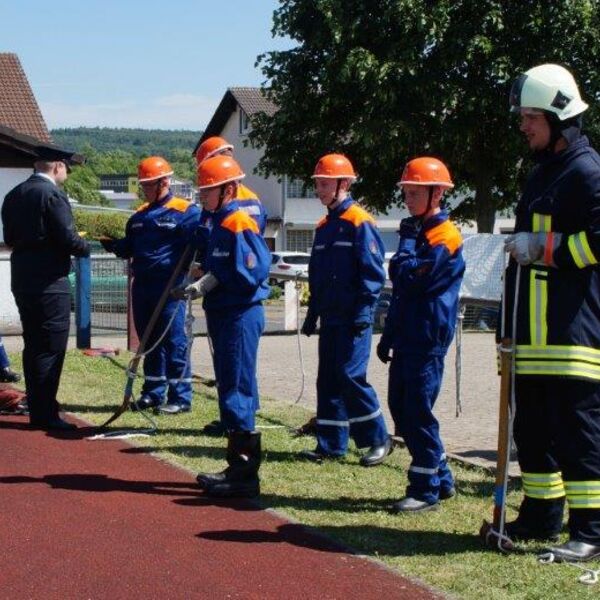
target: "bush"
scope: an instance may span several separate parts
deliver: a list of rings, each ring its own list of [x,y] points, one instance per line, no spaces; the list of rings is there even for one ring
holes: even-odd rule
[[[87,240],[100,236],[107,236],[117,238],[122,238],[125,234],[125,225],[130,215],[124,213],[96,212],[79,210],[75,209],[73,212],[75,227],[78,231],[87,231]]]
[[[301,288],[299,292],[300,298],[300,302],[301,306],[307,306],[309,302],[310,296],[309,286],[307,282],[302,282],[301,284]]]
[[[269,301],[270,300],[277,300],[281,298],[283,292],[282,288],[278,285],[272,285],[270,289]]]

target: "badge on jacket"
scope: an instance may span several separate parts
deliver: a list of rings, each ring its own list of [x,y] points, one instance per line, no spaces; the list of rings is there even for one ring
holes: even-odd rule
[[[252,269],[256,266],[257,262],[257,258],[255,254],[251,252],[246,256],[246,266],[248,269]]]

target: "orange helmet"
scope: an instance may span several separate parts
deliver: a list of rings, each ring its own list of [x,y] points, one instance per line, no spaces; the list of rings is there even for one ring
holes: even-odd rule
[[[173,171],[170,165],[164,158],[157,156],[152,156],[142,160],[138,166],[138,181],[141,183],[155,180],[172,175]]]
[[[240,180],[246,176],[237,162],[231,157],[222,155],[218,155],[207,159],[198,165],[197,172],[197,181],[199,189],[203,189],[215,187],[225,184],[229,182]]]
[[[347,179],[355,180],[357,177],[352,164],[348,158],[341,154],[327,154],[319,159],[311,178]]]
[[[448,169],[444,163],[437,159],[432,157],[418,157],[408,162],[405,167],[398,185],[411,184],[425,186],[437,186],[445,188],[453,188],[454,186]]]
[[[198,164],[211,157],[225,150],[233,150],[234,146],[221,137],[213,136],[201,143],[197,150],[195,155],[197,163]]]

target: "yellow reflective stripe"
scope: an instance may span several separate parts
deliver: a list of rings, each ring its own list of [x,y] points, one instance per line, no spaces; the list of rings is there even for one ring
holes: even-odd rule
[[[530,339],[534,345],[545,345],[547,341],[547,323],[546,319],[547,307],[547,281],[545,277],[547,273],[545,270],[539,270],[531,268],[530,273],[529,307],[530,313]],[[544,278],[538,278],[537,274],[543,274]]]
[[[579,377],[596,381],[600,381],[600,368],[580,363],[568,363],[548,361],[525,361],[519,362],[517,359],[516,366],[516,373],[520,375],[540,375],[563,376]]]
[[[563,497],[565,493],[561,472],[547,473],[534,473],[522,472],[522,481],[524,493],[527,496],[540,499],[553,499]]]
[[[551,231],[552,216],[538,213],[534,213],[532,220],[532,232],[547,232]]]
[[[522,472],[522,480],[532,482],[560,483],[563,481],[561,472],[545,473],[536,473]]]
[[[565,482],[566,492],[570,508],[600,508],[600,481],[596,480],[590,481],[573,481]]]
[[[549,345],[541,346],[520,344],[516,346],[516,354],[518,358],[556,359],[584,361],[600,365],[600,350],[586,346],[566,345]]]
[[[598,263],[592,251],[587,238],[587,234],[584,230],[568,237],[568,248],[575,263],[578,268],[583,268],[587,266],[594,265]]]

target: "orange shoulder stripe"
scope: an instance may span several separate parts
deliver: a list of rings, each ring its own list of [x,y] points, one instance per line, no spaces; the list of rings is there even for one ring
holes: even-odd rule
[[[316,228],[318,228],[324,225],[327,221],[327,216],[323,216],[318,222],[316,226]]]
[[[454,224],[449,221],[445,221],[425,232],[426,238],[431,246],[444,245],[448,251],[452,256],[462,245],[462,236]]]
[[[252,190],[243,184],[239,184],[237,194],[235,199],[242,200],[258,200],[257,194]]]
[[[187,200],[177,197],[173,197],[165,204],[165,208],[168,208],[180,212],[185,212],[191,203]]]
[[[241,210],[236,210],[224,219],[221,224],[225,229],[237,234],[246,230],[250,230],[255,233],[259,234],[259,229],[256,221],[245,212]]]
[[[136,212],[140,212],[144,210],[149,207],[149,202],[145,202],[147,203],[144,203],[136,209]]]
[[[364,222],[368,222],[372,224],[376,224],[374,218],[365,210],[357,204],[352,204],[340,217],[340,218],[350,222],[356,227],[361,226]]]

